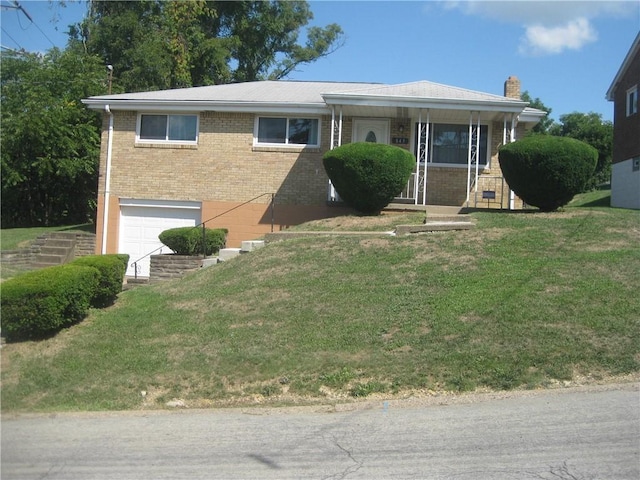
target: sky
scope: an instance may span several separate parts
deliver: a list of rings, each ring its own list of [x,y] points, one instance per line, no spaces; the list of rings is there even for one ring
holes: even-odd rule
[[[541,1],[521,0],[499,1],[482,0],[470,1],[341,1],[322,0],[308,2],[315,18],[307,26],[325,26],[331,23],[339,24],[345,33],[344,44],[333,53],[312,63],[301,66],[287,78],[293,80],[378,82],[388,84],[398,84],[425,80],[502,96],[506,78],[515,75],[521,80],[522,89],[551,109],[551,117],[558,122],[561,114],[597,112],[605,120],[613,120],[613,104],[605,99],[606,93],[640,29],[640,0],[622,1]],[[1,48],[43,52],[55,45],[61,48],[66,46],[68,25],[79,22],[86,13],[86,1],[66,1],[64,7],[58,2],[24,0],[18,1],[33,21],[21,11],[7,7],[14,4],[13,0],[0,0]]]

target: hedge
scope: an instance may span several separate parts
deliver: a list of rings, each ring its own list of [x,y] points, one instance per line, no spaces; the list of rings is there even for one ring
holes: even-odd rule
[[[81,265],[68,264],[25,273],[1,283],[2,334],[10,341],[42,338],[55,333],[64,328],[83,319],[87,313],[99,283],[101,274],[97,268]]]
[[[179,227],[166,230],[160,233],[159,240],[178,255],[201,255],[203,252],[203,233],[201,227]],[[226,243],[227,229],[213,229],[205,228],[205,235],[206,255],[211,255],[217,253]]]
[[[390,145],[362,142],[357,142],[343,145],[327,152],[323,157],[323,164],[328,176],[339,195],[346,203],[362,213],[369,214],[377,214],[385,207],[404,189],[411,174],[415,170],[416,159],[411,153],[404,149]]]
[[[129,257],[128,255],[114,254],[108,255],[92,255],[78,258],[72,262],[72,264],[93,267],[97,269],[100,273],[99,283],[92,298],[91,305],[97,308],[102,308],[111,305],[115,301],[117,294],[121,292],[125,272]]]
[[[572,138],[543,135],[534,135],[503,146],[499,151],[499,161],[505,179],[510,188],[527,204],[538,207],[541,211],[553,211],[567,204],[577,194],[583,191],[595,171],[598,159],[598,151],[584,142]]]

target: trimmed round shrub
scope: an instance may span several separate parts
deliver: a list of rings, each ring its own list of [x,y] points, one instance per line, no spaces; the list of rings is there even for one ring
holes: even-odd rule
[[[91,305],[97,308],[102,308],[113,304],[117,296],[122,290],[122,286],[128,260],[128,255],[122,255],[113,254],[109,255],[92,255],[78,258],[72,262],[72,264],[93,267],[97,269],[100,273],[99,283],[92,298]]]
[[[327,152],[323,158],[324,167],[334,187],[340,196],[346,203],[362,213],[369,214],[377,214],[385,207],[404,189],[411,174],[415,170],[416,159],[409,151],[390,145],[362,142],[343,145]]]
[[[201,255],[203,252],[203,233],[201,227],[180,227],[162,231],[158,238],[164,244],[179,255]],[[205,228],[205,237],[206,255],[211,255],[217,253],[226,243],[227,229],[213,229]]]
[[[499,161],[505,179],[510,188],[527,204],[538,207],[541,211],[554,211],[568,203],[577,194],[583,191],[595,170],[598,158],[598,151],[584,142],[570,138],[544,135],[534,135],[503,146],[499,151]]]
[[[2,332],[8,341],[39,339],[53,334],[66,327],[83,319],[88,311],[99,282],[100,273],[96,268],[85,266],[68,264],[25,273],[3,282],[1,288]]]

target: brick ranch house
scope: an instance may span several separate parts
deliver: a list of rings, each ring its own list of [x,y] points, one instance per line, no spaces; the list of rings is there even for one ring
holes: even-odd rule
[[[638,98],[640,91],[640,32],[635,39],[616,75],[606,95],[607,100],[614,102],[614,130],[611,187],[611,206],[616,207],[640,209],[640,102]]]
[[[418,205],[491,206],[514,209],[519,205],[502,180],[497,154],[499,146],[520,137],[546,115],[520,99],[520,81],[512,76],[504,83],[504,97],[425,81],[397,85],[327,82],[265,81],[91,97],[82,101],[90,108],[104,112],[98,196],[97,253],[129,253],[132,262],[161,245],[156,236],[167,228],[198,224],[219,215],[206,226],[229,228],[228,246],[238,246],[242,240],[256,239],[273,228],[277,230],[313,219],[324,218],[345,212],[323,169],[322,156],[327,150],[348,142],[369,141],[393,144],[411,151],[417,158],[415,172],[397,201]],[[148,276],[148,263],[140,262],[138,275]]]

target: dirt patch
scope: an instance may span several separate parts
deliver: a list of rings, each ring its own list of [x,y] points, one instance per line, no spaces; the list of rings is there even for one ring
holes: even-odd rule
[[[360,240],[360,246],[366,249],[374,248],[377,249],[385,249],[390,248],[392,242],[388,239],[380,238],[371,238],[367,239]]]

